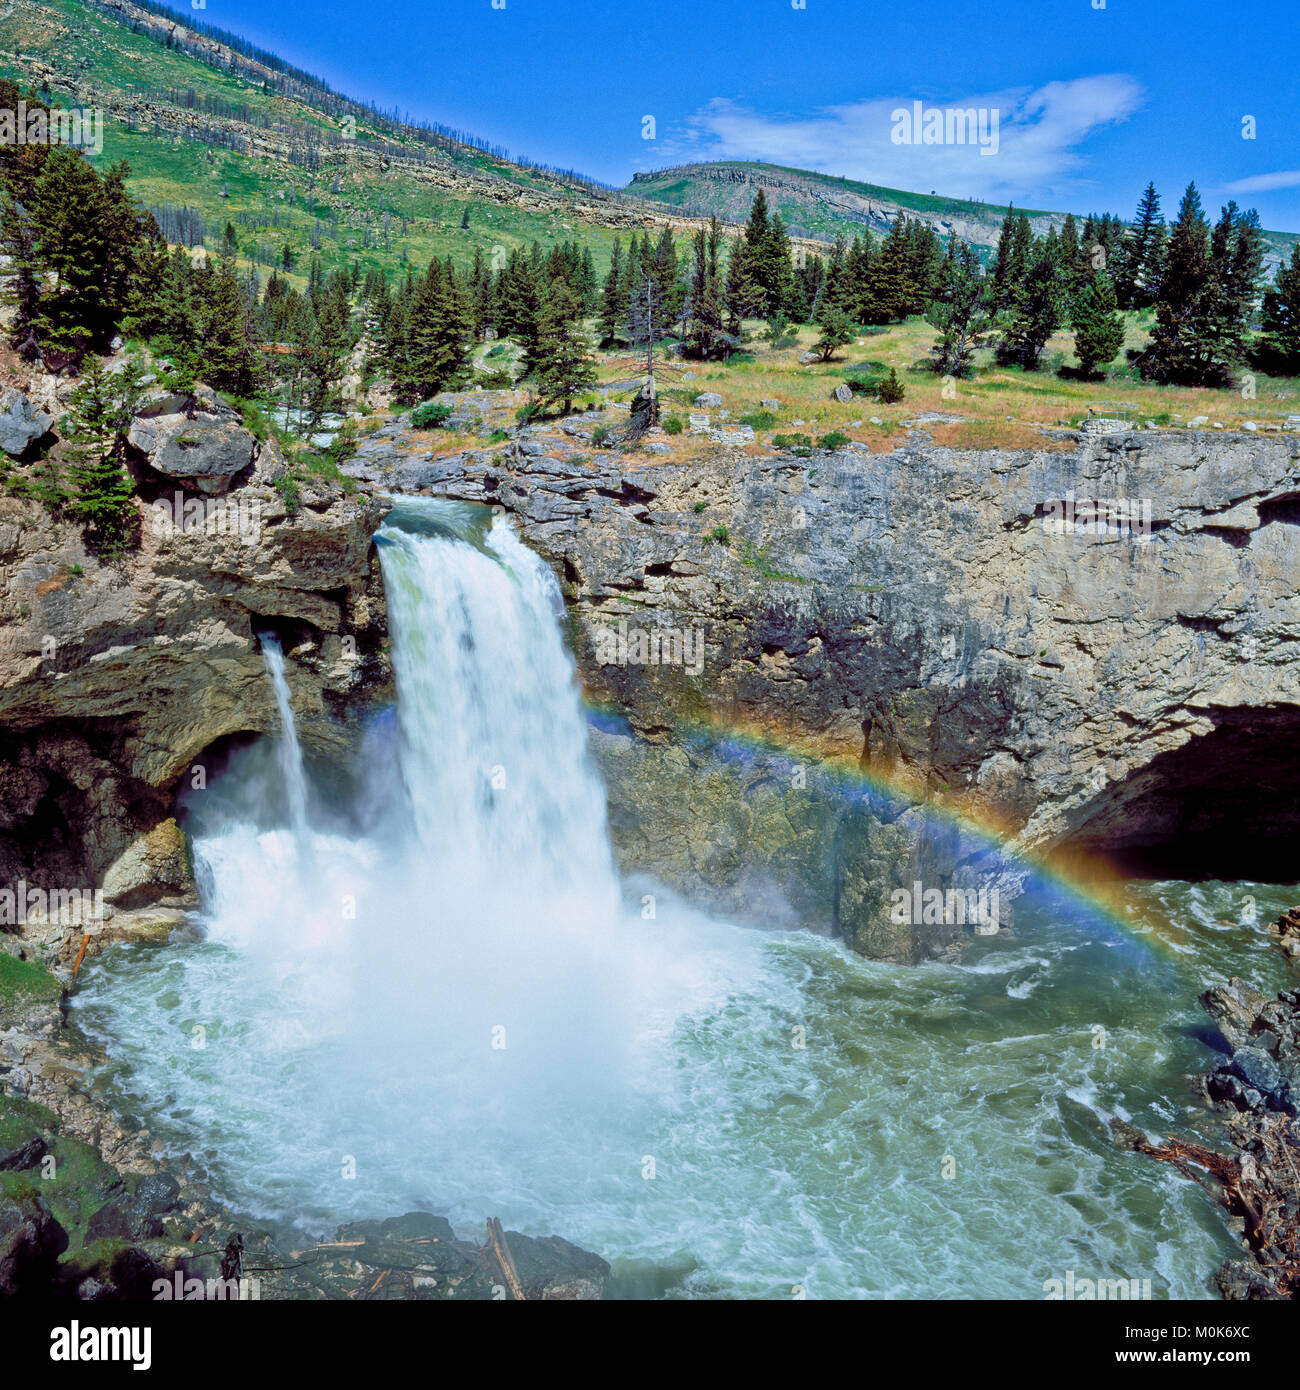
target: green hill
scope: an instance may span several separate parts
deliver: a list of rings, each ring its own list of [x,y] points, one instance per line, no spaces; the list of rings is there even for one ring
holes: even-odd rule
[[[449,255],[467,264],[478,247],[487,256],[538,240],[546,247],[578,234],[602,264],[616,235],[644,226],[648,211],[635,200],[569,172],[534,167],[446,130],[403,124],[355,102],[274,58],[203,33],[185,16],[123,0],[12,0],[0,21],[0,73],[30,86],[55,107],[101,107],[106,119],[101,164],[125,157],[133,167],[132,190],[157,215],[169,239],[216,247],[228,222],[234,225],[242,258],[265,265],[278,263],[286,243],[300,268],[316,250],[327,270],[349,262],[392,270]]]

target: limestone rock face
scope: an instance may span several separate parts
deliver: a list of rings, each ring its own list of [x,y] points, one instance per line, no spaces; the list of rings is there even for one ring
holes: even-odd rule
[[[186,841],[174,818],[169,817],[135,839],[105,872],[102,885],[106,900],[113,905],[129,908],[141,903],[158,903],[164,906],[197,906],[197,897],[190,868]]]
[[[1038,450],[953,451],[917,432],[888,455],[853,447],[809,457],[719,455],[701,462],[623,468],[615,455],[566,462],[536,454],[417,457],[391,434],[345,470],[408,490],[500,505],[516,518],[524,539],[552,561],[570,606],[573,640],[588,696],[621,715],[641,746],[683,743],[708,728],[761,734],[860,767],[915,797],[939,792],[962,808],[1008,828],[1022,846],[1148,854],[1197,845],[1217,855],[1230,837],[1262,846],[1300,832],[1300,811],[1290,793],[1300,769],[1300,438],[1159,431],[1087,437],[1064,430]],[[697,856],[725,857],[631,773],[615,773],[609,796],[631,865],[676,863],[680,881],[696,879]],[[601,636],[623,621],[631,630],[701,630],[706,650],[702,668],[601,659]],[[731,884],[782,855],[740,837]],[[804,924],[837,929],[824,893],[799,911]],[[888,947],[889,955],[929,950],[914,941]]]
[[[22,392],[12,386],[0,391],[0,449],[13,458],[21,457],[38,440],[47,434],[53,426],[54,418],[49,412],[38,410]]]
[[[259,632],[274,631],[285,650],[295,712],[304,743],[319,756],[344,752],[354,714],[390,690],[382,589],[371,539],[388,506],[374,498],[351,499],[334,488],[303,487],[300,508],[291,516],[276,490],[255,481],[220,499],[174,489],[147,506],[141,499],[141,545],[116,563],[101,563],[84,545],[79,527],[55,522],[37,503],[0,498],[0,881],[91,888],[103,885],[118,906],[188,905],[193,889],[173,815],[174,792],[182,776],[192,781],[212,745],[232,735],[277,732],[279,722],[258,642]]]
[[[251,468],[257,451],[257,439],[242,425],[238,412],[219,399],[209,388],[199,385],[191,393],[155,392],[136,415],[128,435],[128,441],[156,474],[207,494],[224,494],[240,475]]]

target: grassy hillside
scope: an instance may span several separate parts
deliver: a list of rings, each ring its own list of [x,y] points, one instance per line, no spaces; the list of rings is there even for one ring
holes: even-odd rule
[[[488,151],[385,121],[323,88],[315,90],[192,35],[209,60],[166,45],[170,24],[122,0],[103,6],[79,0],[13,0],[0,20],[0,73],[31,85],[51,105],[100,107],[106,115],[102,163],[125,157],[133,167],[132,189],[148,207],[197,213],[215,247],[228,220],[236,226],[242,259],[267,261],[289,244],[301,269],[317,249],[327,270],[349,262],[398,271],[409,261],[421,266],[436,254],[467,264],[478,247],[488,257],[537,240],[547,246],[579,234],[603,267],[615,236],[643,223],[645,214],[630,201],[576,179],[512,162]]]

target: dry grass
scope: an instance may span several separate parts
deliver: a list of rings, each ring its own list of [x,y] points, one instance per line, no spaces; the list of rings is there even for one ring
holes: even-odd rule
[[[781,401],[774,424],[757,432],[761,441],[777,433],[804,433],[816,437],[839,430],[878,454],[893,448],[901,423],[926,412],[965,416],[963,423],[925,426],[936,441],[960,448],[1054,448],[1040,428],[1076,425],[1091,412],[1108,413],[1118,401],[1135,421],[1177,426],[1203,415],[1231,430],[1252,419],[1263,428],[1300,409],[1300,381],[1254,376],[1254,400],[1237,390],[1164,387],[1140,381],[1126,360],[1114,365],[1106,377],[1094,381],[1057,373],[1074,363],[1072,332],[1060,332],[1049,341],[1043,356],[1044,370],[1035,373],[997,366],[988,347],[977,355],[975,376],[948,386],[925,365],[937,332],[919,316],[885,329],[869,331],[841,349],[830,363],[800,364],[799,355],[811,348],[819,333],[815,327],[800,327],[789,346],[774,349],[762,336],[765,326],[758,321],[745,325],[750,337],[741,356],[725,364],[672,364],[660,378],[663,411],[686,417],[697,394],[713,390],[722,396],[730,420],[723,422],[710,410],[713,423],[734,423],[760,410],[764,398]],[[830,394],[851,370],[872,371],[894,367],[907,392],[903,403],[885,406],[861,395],[841,404]],[[600,357],[601,381],[618,381],[634,375],[638,359],[624,351]],[[1141,349],[1149,340],[1151,316],[1128,316],[1125,349]],[[697,457],[697,444],[684,435],[669,439],[675,460]]]

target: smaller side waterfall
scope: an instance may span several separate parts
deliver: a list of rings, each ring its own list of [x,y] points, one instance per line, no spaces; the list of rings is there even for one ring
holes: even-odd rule
[[[261,634],[260,640],[265,663],[271,680],[281,724],[281,736],[277,748],[277,760],[288,802],[290,825],[301,852],[309,851],[311,844],[307,813],[307,786],[302,754],[291,704],[282,648],[274,635]]]

